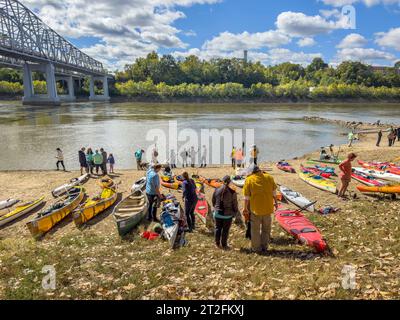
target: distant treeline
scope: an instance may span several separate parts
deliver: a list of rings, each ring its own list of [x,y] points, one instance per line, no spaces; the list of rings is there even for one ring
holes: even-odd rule
[[[288,62],[273,66],[265,66],[261,63],[245,62],[240,59],[213,59],[209,61],[201,60],[195,56],[190,56],[182,60],[177,60],[171,55],[160,56],[156,53],[151,53],[145,58],[139,58],[132,64],[126,65],[123,71],[117,71],[110,89],[111,95],[125,98],[163,101],[174,100],[203,100],[207,101],[220,100],[260,100],[264,101],[283,100],[335,100],[354,99],[377,100],[400,100],[400,61],[392,68],[384,68],[379,70],[359,62],[346,61],[334,68],[330,66],[320,58],[316,58],[306,67]],[[21,72],[9,69],[0,69],[0,94],[18,95],[23,93]],[[43,75],[34,75],[36,92],[46,91]],[[85,81],[82,93],[88,93],[88,81]],[[63,88],[59,87],[59,93],[63,92]]]

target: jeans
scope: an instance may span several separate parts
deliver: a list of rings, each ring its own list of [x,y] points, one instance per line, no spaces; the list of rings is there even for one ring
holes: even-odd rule
[[[195,228],[195,215],[194,213],[196,205],[196,201],[191,201],[185,200],[185,212],[188,226],[189,230],[194,230]]]
[[[59,164],[61,164],[65,172],[65,168],[64,161],[59,160],[58,162],[57,160],[56,167],[57,165],[57,170],[59,170]]]
[[[157,219],[157,205],[158,197],[157,195],[153,195],[147,194],[147,196],[149,203],[148,213],[147,218],[149,221],[153,220],[153,221]]]
[[[102,166],[101,164],[100,164],[95,164],[96,173],[98,176],[99,170]]]
[[[228,241],[229,233],[232,223],[232,219],[223,219],[215,218],[215,222],[216,226],[215,231],[215,241],[217,246],[221,246],[224,248],[228,247]]]

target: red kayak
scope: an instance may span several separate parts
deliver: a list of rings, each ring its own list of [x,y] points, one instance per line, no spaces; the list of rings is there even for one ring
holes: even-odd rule
[[[318,175],[324,178],[329,179],[331,178],[332,174],[323,172],[317,168],[313,167],[305,167],[302,165],[301,164],[301,169],[303,172],[306,171],[312,173],[316,175]]]
[[[198,200],[195,209],[195,213],[200,219],[203,223],[206,223],[207,216],[209,209],[208,203],[206,199],[204,194],[198,191],[197,192]]]
[[[353,179],[368,186],[373,187],[380,187],[385,185],[385,183],[371,176],[364,174],[353,169],[352,176]]]
[[[400,168],[395,165],[396,164],[385,162],[366,162],[359,160],[358,163],[365,168],[370,169],[376,169],[380,170],[393,174],[400,175]]]
[[[276,164],[277,168],[285,172],[292,173],[296,173],[295,169],[288,163],[286,162],[281,161],[283,162],[279,162]]]
[[[282,209],[282,208],[275,212],[276,219],[282,228],[296,239],[300,241],[301,243],[313,248],[318,252],[324,252],[328,247],[326,242],[323,238],[319,230],[303,215],[294,210]]]

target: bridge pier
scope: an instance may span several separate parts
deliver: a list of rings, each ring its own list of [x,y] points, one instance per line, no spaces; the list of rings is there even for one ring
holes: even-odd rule
[[[92,101],[109,101],[110,99],[108,84],[108,78],[107,76],[101,77],[90,76],[90,86],[89,84],[90,91],[90,95],[89,100]],[[102,81],[103,85],[103,94],[101,95],[96,95],[95,90],[95,81]]]
[[[75,102],[76,100],[74,85],[74,80],[72,76],[57,76],[56,79],[56,81],[62,80],[67,82],[68,94],[64,95],[59,95],[61,101],[70,102]]]
[[[25,63],[23,69],[24,74],[23,78],[24,84],[24,91],[23,104],[34,105],[60,105],[62,100],[58,97],[56,84],[55,71],[54,65],[52,63],[40,64],[31,64]],[[47,94],[35,94],[32,76],[32,71],[37,71],[41,72],[45,74],[47,90]]]

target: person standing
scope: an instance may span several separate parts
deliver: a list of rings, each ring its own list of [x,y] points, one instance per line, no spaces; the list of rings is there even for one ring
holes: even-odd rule
[[[159,154],[158,150],[157,145],[155,145],[152,151],[152,157],[151,164],[154,165],[158,164],[158,158]]]
[[[91,148],[88,148],[86,155],[86,159],[88,166],[88,171],[91,173],[89,174],[93,174],[94,165],[93,158],[93,152]]]
[[[138,171],[142,170],[142,159],[144,151],[140,147],[135,153],[135,157],[137,165],[137,169]]]
[[[212,199],[212,204],[214,208],[214,216],[216,228],[215,231],[215,243],[217,247],[225,250],[229,250],[228,241],[229,233],[232,223],[233,219],[238,213],[238,204],[237,195],[235,191],[230,188],[231,179],[229,176],[225,176],[222,180],[223,182],[223,186],[215,190]]]
[[[79,160],[80,166],[81,177],[83,175],[83,171],[85,171],[87,173],[89,172],[88,168],[88,164],[86,159],[85,150],[87,150],[83,147],[78,153]]]
[[[201,155],[201,166],[199,167],[204,168],[202,167],[206,168],[207,166],[207,148],[204,144],[203,147]]]
[[[146,186],[146,195],[149,201],[149,205],[147,217],[148,221],[160,222],[157,218],[157,207],[159,199],[161,199],[160,186],[160,180],[159,173],[162,167],[160,164],[156,164],[156,165],[150,168],[146,175],[147,179]]]
[[[397,130],[397,140],[400,141],[400,126]]]
[[[380,147],[380,145],[382,138],[383,134],[381,129],[378,133],[378,139],[376,145],[378,147]]]
[[[64,171],[66,171],[64,163],[64,158],[62,150],[59,148],[57,148],[56,151],[56,155],[57,163],[56,161],[57,171],[59,171],[59,166],[61,163],[61,167],[62,166]]]
[[[392,147],[393,143],[393,128],[391,128],[390,132],[389,130],[388,139],[388,146],[391,147]]]
[[[243,152],[244,151],[240,148],[239,150],[235,152],[235,162],[237,167],[240,168],[242,167],[244,157]]]
[[[253,145],[250,150],[249,155],[250,153],[250,165],[252,164],[257,165],[258,158],[259,152],[259,151],[256,145]]]
[[[188,166],[188,153],[185,147],[184,149],[181,153],[180,155],[182,159],[182,167],[184,168]]]
[[[337,196],[343,199],[345,198],[345,194],[351,181],[352,175],[352,161],[354,161],[357,157],[358,156],[354,153],[350,153],[347,158],[347,159],[342,162],[339,166],[340,171],[341,171],[340,175],[341,183],[341,187]]]
[[[196,163],[196,156],[197,152],[196,152],[194,147],[192,146],[190,151],[190,155],[191,167],[194,168]]]
[[[190,178],[188,172],[183,172],[182,176],[184,180],[182,185],[184,205],[185,205],[185,213],[187,221],[189,232],[193,232],[195,229],[196,224],[195,221],[195,215],[194,213],[195,209],[198,199],[196,191],[196,185],[193,179]]]
[[[234,169],[236,169],[236,151],[235,147],[233,147],[230,157],[231,157],[231,162],[233,170]]]
[[[398,133],[397,134],[397,129],[393,129],[392,140],[392,146],[394,146],[396,142]]]
[[[349,132],[348,136],[348,140],[349,142],[348,147],[352,147],[352,146],[354,139],[354,132],[352,131],[350,132]]]
[[[103,176],[107,175],[107,162],[108,156],[107,158],[107,153],[102,147],[100,150],[103,160],[101,167],[102,172]]]
[[[101,169],[103,162],[103,156],[98,152],[100,151],[96,150],[94,155],[93,156],[93,160],[96,171],[96,175],[100,174],[99,173],[99,169]]]
[[[110,173],[114,173],[115,159],[113,155],[113,154],[110,153],[108,157],[107,162],[109,165],[109,171]]]
[[[174,149],[173,148],[170,152],[170,162],[169,160],[171,168],[174,169],[176,168],[176,154]]]
[[[243,189],[244,201],[244,206],[243,215],[248,223],[250,220],[251,228],[251,235],[252,251],[255,252],[260,253],[267,250],[269,244],[271,232],[272,215],[278,207],[278,200],[276,194],[277,186],[272,176],[266,173],[261,172],[260,168],[253,164],[250,168],[251,175],[247,178]]]

